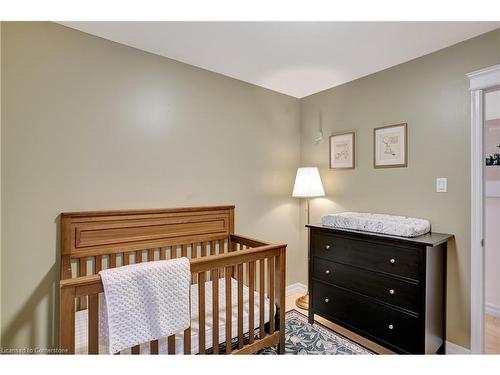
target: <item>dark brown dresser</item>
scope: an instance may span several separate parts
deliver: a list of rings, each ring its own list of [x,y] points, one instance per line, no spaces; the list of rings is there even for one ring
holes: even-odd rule
[[[446,269],[447,242],[454,236],[449,234],[431,233],[413,238],[408,238],[350,230],[337,229],[314,225],[308,225],[310,238],[309,261],[309,322],[313,321],[316,314],[371,340],[397,353],[421,354],[444,353],[445,331]]]

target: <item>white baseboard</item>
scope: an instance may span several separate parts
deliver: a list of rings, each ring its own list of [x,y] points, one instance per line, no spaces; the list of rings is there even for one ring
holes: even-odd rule
[[[448,341],[446,341],[445,346],[445,352],[446,354],[450,354],[465,355],[470,354],[470,350]]]
[[[286,296],[288,296],[294,294],[306,294],[307,292],[307,286],[301,283],[293,283],[295,284],[288,285],[286,288]]]
[[[500,306],[498,305],[487,303],[486,302],[485,311],[487,314],[492,315],[496,317],[500,317]]]

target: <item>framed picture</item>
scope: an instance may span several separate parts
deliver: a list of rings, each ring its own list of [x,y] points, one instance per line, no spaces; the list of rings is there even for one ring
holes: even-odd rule
[[[330,154],[330,169],[354,169],[355,165],[355,132],[347,132],[343,133],[334,134],[330,136],[330,144],[329,148]]]
[[[408,141],[407,136],[407,123],[392,125],[380,127],[374,129],[374,167],[376,168],[407,167],[407,145]]]

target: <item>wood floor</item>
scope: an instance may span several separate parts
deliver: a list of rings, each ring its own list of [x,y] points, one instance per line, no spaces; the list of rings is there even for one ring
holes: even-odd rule
[[[487,354],[500,354],[500,317],[496,317],[491,315],[486,314],[485,321],[485,350]]]

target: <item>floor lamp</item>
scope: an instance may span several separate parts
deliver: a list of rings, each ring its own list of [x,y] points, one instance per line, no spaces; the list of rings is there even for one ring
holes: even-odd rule
[[[314,167],[300,167],[297,171],[292,197],[302,198],[306,198],[307,210],[307,224],[310,224],[310,198],[319,197],[325,195],[318,168]],[[304,295],[296,300],[296,306],[307,311],[309,307],[309,294]],[[308,263],[309,261],[309,254],[308,256]],[[308,273],[309,271],[309,265],[308,267]],[[309,242],[308,247],[309,249]],[[308,279],[309,281],[309,274]]]

